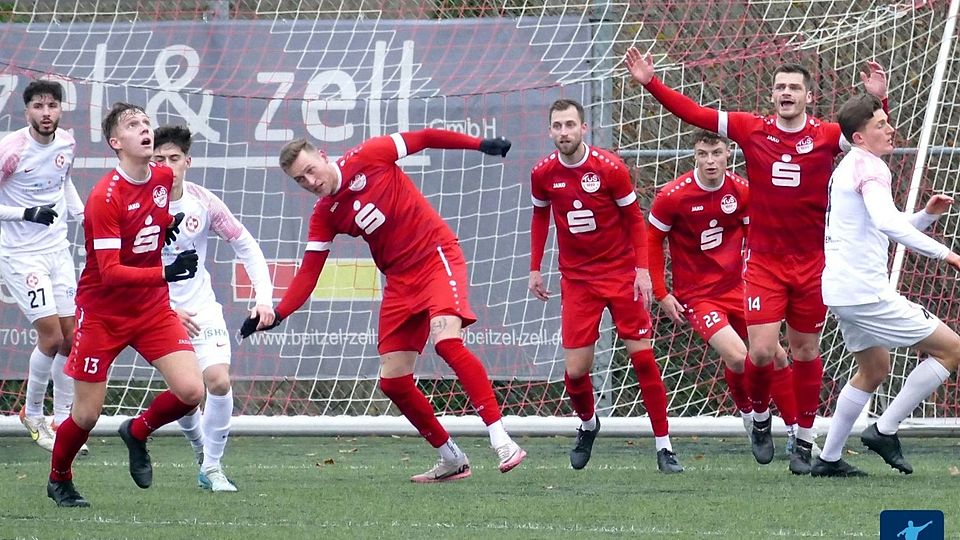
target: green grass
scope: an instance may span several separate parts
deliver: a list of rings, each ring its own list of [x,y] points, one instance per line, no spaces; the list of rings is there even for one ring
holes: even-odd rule
[[[159,437],[151,442],[155,473],[153,488],[138,490],[127,474],[125,448],[117,437],[91,439],[91,456],[77,460],[74,481],[94,507],[87,509],[58,509],[44,494],[50,456],[25,437],[0,438],[0,538],[252,538],[256,540],[314,538],[599,538],[624,536],[650,538],[876,538],[881,509],[940,509],[945,511],[947,538],[959,538],[960,476],[950,475],[950,467],[960,465],[960,443],[955,439],[906,439],[906,452],[916,471],[912,476],[899,476],[872,453],[845,456],[872,475],[866,479],[816,479],[790,476],[781,453],[771,466],[756,465],[743,437],[730,440],[678,438],[673,444],[687,470],[682,475],[666,476],[656,472],[652,439],[599,438],[591,463],[582,472],[569,469],[567,454],[572,438],[531,438],[520,441],[530,454],[526,462],[510,474],[501,474],[484,438],[460,438],[459,443],[472,459],[473,478],[440,485],[412,485],[407,478],[431,466],[436,456],[421,440],[412,438],[296,438],[234,437],[227,451],[227,471],[241,488],[237,494],[213,494],[197,489],[191,449],[181,437]]]

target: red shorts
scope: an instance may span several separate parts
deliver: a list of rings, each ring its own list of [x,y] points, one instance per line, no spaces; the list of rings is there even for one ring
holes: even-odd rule
[[[415,274],[391,276],[387,278],[380,310],[378,351],[382,355],[390,352],[405,351],[422,352],[430,334],[430,321],[434,316],[449,315],[460,317],[464,328],[477,321],[468,301],[468,283],[466,262],[458,244],[451,244],[444,247],[423,261]]]
[[[125,347],[131,346],[149,363],[174,352],[194,350],[185,328],[173,310],[169,307],[159,310],[151,310],[133,318],[98,315],[84,312],[80,307],[77,311],[76,331],[71,352],[64,369],[65,373],[74,379],[87,382],[103,382],[107,380],[109,368],[116,357]]]
[[[747,339],[746,321],[744,315],[744,289],[742,283],[732,289],[711,299],[697,301],[691,304],[685,304],[685,315],[694,331],[698,334],[707,342],[719,331],[728,326],[732,327],[742,339]]]
[[[643,304],[643,299],[634,300],[633,284],[635,279],[635,273],[630,273],[590,280],[573,280],[561,277],[561,306],[562,344],[565,349],[573,349],[594,345],[599,338],[599,327],[604,307],[609,309],[621,339],[638,340],[652,338],[651,319]]]
[[[827,309],[822,300],[821,278],[825,262],[823,251],[804,256],[752,253],[748,251],[744,264],[744,305],[747,325],[756,325],[779,322],[785,319],[788,325],[799,332],[808,333],[820,333],[825,320]]]

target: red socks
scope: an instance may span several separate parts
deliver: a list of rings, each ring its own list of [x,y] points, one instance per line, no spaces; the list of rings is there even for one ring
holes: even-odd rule
[[[436,418],[433,408],[427,399],[415,384],[413,374],[409,374],[400,377],[392,378],[381,378],[379,383],[381,391],[391,400],[418,431],[434,448],[438,448],[449,440],[449,435]]]
[[[179,400],[169,389],[158,395],[151,403],[148,409],[132,420],[130,428],[131,434],[138,440],[145,441],[152,432],[166,424],[177,420],[194,409],[196,404],[188,405]]]
[[[458,338],[447,338],[436,343],[435,348],[439,356],[452,368],[469,398],[477,413],[483,420],[486,425],[490,425],[500,420],[502,416],[490,381],[486,371],[479,359],[464,346],[462,339]]]
[[[771,391],[772,398],[779,411],[784,424],[790,426],[797,423],[798,414],[797,411],[797,400],[795,392],[793,368],[789,365],[780,369],[775,368],[773,372]]]
[[[595,415],[595,401],[591,376],[587,374],[575,379],[565,372],[565,387],[573,408],[579,418],[585,422],[590,420]]]
[[[774,365],[771,363],[761,367],[753,364],[748,355],[745,364],[745,377],[747,390],[752,403],[754,413],[762,413],[768,410],[770,398],[770,388],[774,370]]]
[[[637,377],[641,393],[641,397],[651,422],[654,435],[658,437],[667,436],[669,432],[667,416],[667,401],[666,390],[662,380],[659,368],[654,358],[652,349],[646,349],[631,355],[631,361]]]
[[[75,424],[72,417],[68,417],[57,429],[51,462],[51,470],[49,478],[52,481],[65,481],[72,480],[72,464],[82,445],[88,440],[89,431],[84,430]]]
[[[724,369],[724,378],[728,387],[729,392],[738,410],[738,411],[751,412],[753,408],[746,389],[744,373],[737,373],[725,366]]]
[[[819,356],[810,361],[794,361],[793,365],[794,375],[794,384],[797,406],[797,423],[802,428],[812,428],[820,403],[820,393],[822,385],[823,369],[822,360]]]

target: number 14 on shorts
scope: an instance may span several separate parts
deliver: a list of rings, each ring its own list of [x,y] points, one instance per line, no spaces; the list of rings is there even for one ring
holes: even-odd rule
[[[761,300],[759,296],[746,296],[746,306],[748,311],[761,311]]]

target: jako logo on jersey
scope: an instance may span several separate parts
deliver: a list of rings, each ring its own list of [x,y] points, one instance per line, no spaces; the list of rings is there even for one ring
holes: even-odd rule
[[[715,219],[709,222],[710,227],[701,233],[701,250],[706,251],[717,247],[722,243],[723,237],[723,227],[717,226],[719,222]]]
[[[771,174],[771,182],[774,186],[787,187],[798,187],[800,184],[800,174],[801,170],[799,165],[790,163],[792,156],[784,153],[781,157],[781,161],[777,161],[773,163]]]
[[[592,211],[588,209],[582,209],[583,205],[581,201],[575,199],[574,204],[575,210],[570,211],[566,214],[569,231],[573,234],[578,234],[593,231],[597,229],[596,220]]]
[[[161,208],[166,207],[168,198],[168,194],[167,189],[163,186],[156,186],[153,191],[153,199],[156,205]]]
[[[334,202],[331,206],[329,210],[331,213],[335,212],[339,205],[339,202]]]
[[[136,210],[140,208],[140,206],[141,206],[139,202],[137,202],[129,204],[127,210],[130,211]]]
[[[699,212],[704,210],[704,208],[702,205],[699,205],[691,207],[691,212]]]
[[[159,238],[161,230],[160,226],[153,223],[152,216],[147,216],[144,227],[136,234],[132,249],[132,253],[145,253],[153,251],[157,249],[159,245]]]
[[[813,150],[814,144],[812,137],[806,136],[796,144],[796,149],[799,154],[805,154],[810,152]]]
[[[738,204],[737,199],[731,194],[727,194],[721,199],[720,206],[722,211],[726,214],[731,214],[737,210]]]
[[[598,175],[594,173],[590,172],[583,175],[581,179],[581,185],[584,191],[588,193],[593,193],[599,190],[600,186],[600,179]]]
[[[780,139],[771,135],[768,135],[766,136],[767,140],[768,140],[775,143],[780,143]]]
[[[360,191],[366,186],[367,180],[366,176],[361,173],[356,175],[349,185],[348,188],[353,191]]]
[[[564,182],[556,182],[554,183],[553,184],[553,189],[561,189],[566,187],[566,183]]]
[[[368,235],[372,234],[378,228],[385,223],[385,215],[372,203],[368,203],[361,208],[361,201],[354,201],[353,208],[358,212],[354,219],[355,223]]]

